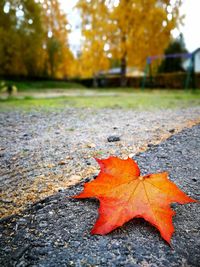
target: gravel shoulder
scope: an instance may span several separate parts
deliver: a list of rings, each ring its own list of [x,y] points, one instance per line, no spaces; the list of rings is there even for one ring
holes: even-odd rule
[[[77,183],[86,177],[90,177],[98,173],[98,167],[93,157],[105,158],[112,154],[124,158],[145,150],[155,144],[157,144],[186,127],[190,127],[200,122],[200,107],[178,110],[136,111],[120,109],[88,109],[68,108],[57,112],[33,111],[29,112],[17,111],[4,112],[0,113],[0,156],[1,166],[0,175],[1,197],[0,214],[2,218],[20,212],[35,202]],[[108,140],[115,141],[120,139],[120,141],[114,142],[108,142]]]
[[[87,267],[94,266],[156,267],[172,267],[189,266],[197,267],[200,261],[199,216],[200,206],[196,203],[181,205],[173,204],[173,208],[177,213],[173,220],[176,230],[172,239],[172,249],[167,245],[160,236],[157,230],[142,219],[135,219],[118,229],[105,236],[90,235],[90,230],[97,217],[98,202],[94,200],[75,200],[68,197],[80,192],[84,181],[34,204],[20,215],[15,215],[1,221],[1,229],[0,250],[1,266],[43,266],[47,267],[60,266],[83,266]],[[200,199],[200,196],[198,192],[200,184],[200,124],[188,129],[186,129],[176,134],[159,144],[150,146],[148,150],[134,156],[140,167],[143,174],[155,172],[168,171],[170,175],[170,179],[189,195],[196,199]],[[87,180],[93,178],[91,175]]]

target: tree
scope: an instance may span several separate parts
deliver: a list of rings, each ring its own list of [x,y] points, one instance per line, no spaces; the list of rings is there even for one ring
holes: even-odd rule
[[[81,67],[80,72],[82,77],[89,77],[93,76],[94,78],[97,76],[99,71],[108,69],[109,65],[109,60],[107,56],[107,52],[105,50],[106,38],[106,34],[104,31],[106,27],[108,15],[108,8],[105,4],[105,0],[92,0],[90,1],[80,0],[76,7],[80,10],[81,14],[82,22],[82,33],[84,37],[84,42],[79,60]],[[94,82],[95,84],[95,78]]]
[[[0,4],[0,40],[1,38],[0,47],[0,64],[1,74],[13,75],[22,75],[33,74],[38,68],[38,58],[41,58],[40,55],[42,51],[42,30],[40,18],[41,10],[37,3],[34,2],[34,0],[27,1],[23,0],[16,1],[12,0],[8,1],[3,0]]]
[[[47,73],[52,77],[67,77],[70,73],[70,68],[66,68],[73,62],[73,56],[70,50],[68,42],[69,25],[67,19],[66,15],[61,11],[60,5],[58,0],[54,0],[50,1],[48,0],[44,0],[42,5],[43,9],[43,17],[45,28],[45,43],[44,48],[47,54],[46,61]]]
[[[169,58],[166,57],[163,61],[162,61],[158,69],[158,72],[162,73],[171,72],[184,71],[183,67],[182,66],[183,61],[183,57],[179,56],[181,57]],[[181,33],[178,38],[174,40],[174,39],[171,41],[169,45],[165,51],[165,55],[182,54],[188,53],[187,49],[186,49],[184,41],[183,36]]]
[[[20,39],[21,44],[20,46],[21,56],[21,60],[22,60],[26,70],[26,75],[35,77],[37,76],[41,76],[43,72],[44,66],[44,60],[45,58],[43,46],[44,40],[44,27],[42,24],[42,18],[41,20],[42,13],[42,9],[40,5],[39,5],[33,0],[27,1],[22,1],[22,8],[24,15],[18,18],[18,23],[19,27],[18,32]]]
[[[83,31],[82,31],[91,57],[94,58],[92,46],[93,47],[96,39],[98,42],[98,46],[101,47],[98,53],[99,57],[103,56],[106,48],[106,54],[115,59],[121,61],[121,85],[125,86],[126,80],[125,78],[127,66],[132,66],[140,68],[143,68],[146,60],[146,57],[150,55],[163,53],[164,49],[167,47],[170,40],[171,30],[175,28],[180,21],[179,8],[182,2],[181,0],[169,1],[171,0],[108,0],[92,0],[88,1],[80,0],[77,7],[80,9],[82,17]]]
[[[68,41],[69,25],[65,14],[61,10],[58,0],[54,0],[50,1],[46,0],[42,1],[34,0],[1,0],[0,5],[0,74],[5,75],[10,75],[39,76],[47,75],[53,77],[67,77],[72,74],[72,70],[71,66],[74,60],[73,56],[69,48]]]

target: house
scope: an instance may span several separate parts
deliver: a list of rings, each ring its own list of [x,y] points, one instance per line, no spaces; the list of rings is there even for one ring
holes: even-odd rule
[[[193,55],[194,59],[194,72],[196,73],[200,73],[200,48],[196,49],[194,52],[190,53]],[[184,64],[182,64],[184,69],[187,70],[192,66],[192,62],[191,58],[192,57],[188,58],[182,63]]]

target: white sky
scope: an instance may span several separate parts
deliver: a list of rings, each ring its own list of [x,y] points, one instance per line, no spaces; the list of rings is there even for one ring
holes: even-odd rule
[[[184,0],[184,3],[181,9],[181,12],[186,15],[184,22],[184,26],[181,26],[180,31],[183,33],[186,45],[186,48],[191,52],[200,47],[200,0]],[[79,0],[59,0],[63,9],[68,15],[68,20],[72,26],[72,32],[70,35],[70,43],[74,51],[77,50],[80,45],[81,41],[81,36],[80,29],[78,29],[78,25],[80,25],[80,17],[77,11],[73,10],[73,8],[77,2]]]

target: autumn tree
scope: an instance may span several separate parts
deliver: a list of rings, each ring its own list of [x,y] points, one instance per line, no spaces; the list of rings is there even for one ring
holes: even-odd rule
[[[179,8],[182,2],[181,0],[175,0],[173,1],[167,0],[92,0],[88,1],[80,0],[77,7],[81,10],[83,29],[83,34],[85,38],[85,43],[88,43],[87,47],[91,57],[93,58],[93,52],[94,40],[98,40],[98,45],[101,49],[98,54],[100,58],[105,52],[105,47],[107,56],[111,57],[116,60],[120,60],[121,64],[121,84],[125,85],[126,81],[125,79],[127,66],[132,66],[140,68],[144,67],[146,56],[163,53],[164,49],[168,46],[170,40],[171,32],[178,24],[180,20]],[[93,22],[94,18],[96,18],[95,25]]]
[[[2,0],[0,3],[0,40],[1,38],[0,47],[0,64],[1,74],[12,75],[30,75],[39,74],[40,64],[39,62],[41,58],[42,50],[42,38],[43,32],[40,18],[41,16],[41,10],[39,5],[33,0],[28,1],[22,0],[16,1],[12,0],[8,1]]]
[[[46,51],[46,69],[48,74],[52,77],[67,77],[70,73],[70,64],[72,64],[73,56],[70,50],[68,42],[69,24],[67,20],[66,14],[61,10],[60,5],[58,0],[51,0],[53,1],[44,0],[42,4],[43,10],[43,18],[46,31],[45,32],[45,42],[44,47]]]
[[[73,55],[70,50],[68,42],[69,24],[65,15],[61,9],[58,0],[46,1],[48,0],[1,0],[0,5],[0,71],[2,75],[19,75],[36,77],[37,76],[66,77],[72,74],[72,64],[74,60]]]
[[[99,71],[109,69],[109,61],[105,47],[107,37],[105,32],[107,21],[109,9],[106,5],[104,0],[92,0],[90,1],[80,0],[77,5],[77,7],[80,11],[82,20],[82,33],[84,40],[80,57],[80,62],[81,68],[80,72],[82,77],[92,77],[90,76],[96,77]]]
[[[27,1],[24,0],[22,9],[24,13],[21,14],[21,17],[18,18],[20,25],[19,30],[19,34],[21,42],[21,60],[23,61],[26,71],[26,75],[35,77],[37,76],[41,76],[44,68],[44,52],[43,45],[44,29],[41,18],[42,10],[40,6],[33,1],[35,0]]]

